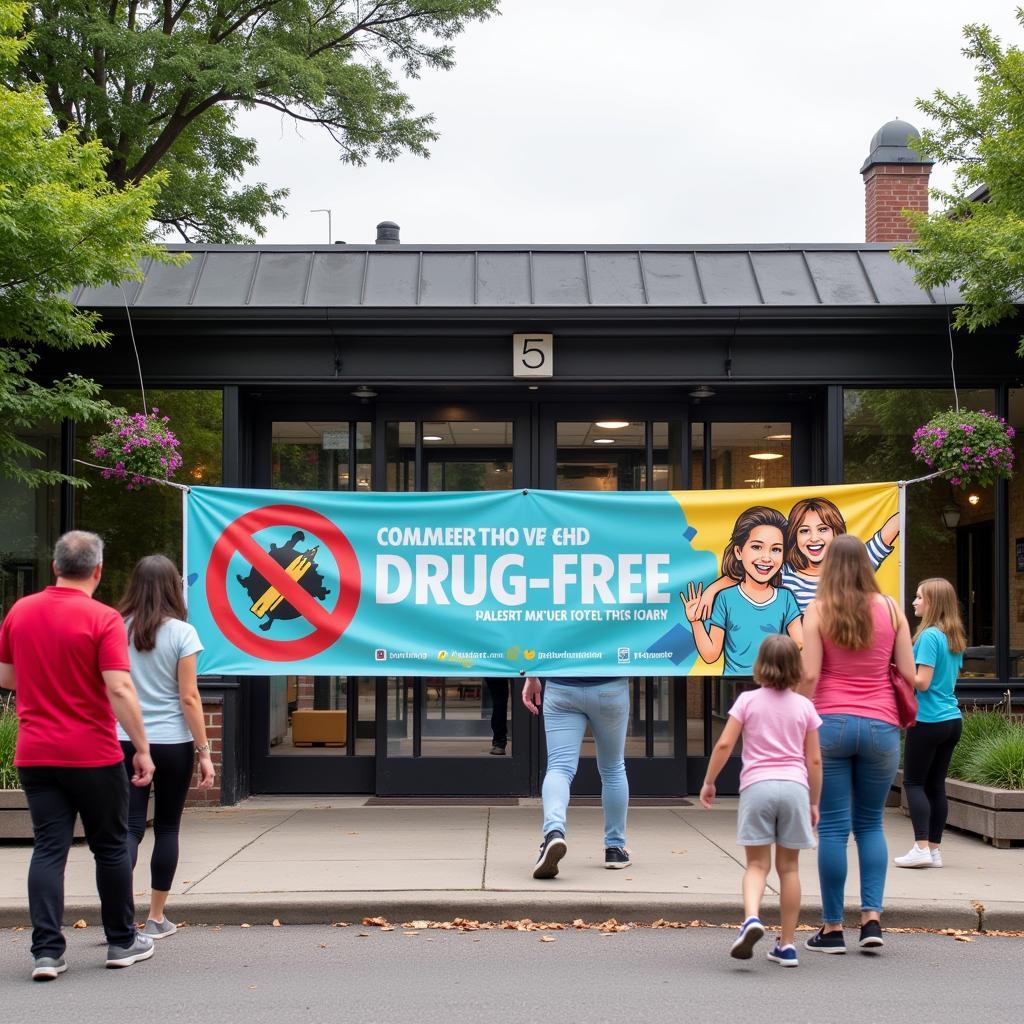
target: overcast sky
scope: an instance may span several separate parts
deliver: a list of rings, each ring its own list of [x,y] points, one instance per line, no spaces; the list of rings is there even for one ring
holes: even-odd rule
[[[1024,47],[1024,34],[1014,22],[1014,0],[865,0],[861,2],[730,0],[502,0],[502,16],[470,27],[456,42],[456,67],[405,84],[418,112],[433,112],[440,135],[429,160],[413,157],[356,168],[340,163],[328,137],[310,126],[297,129],[272,111],[240,115],[240,125],[261,142],[262,164],[252,178],[290,189],[287,217],[268,222],[267,243],[327,242],[327,218],[311,208],[332,208],[334,239],[372,243],[379,220],[398,221],[404,243],[662,243],[854,242],[864,240],[863,184],[859,172],[875,130],[894,116],[923,126],[914,101],[938,88],[973,92],[972,67],[961,54],[963,23],[988,23],[1007,41]],[[948,184],[950,172],[937,167],[932,183]]]

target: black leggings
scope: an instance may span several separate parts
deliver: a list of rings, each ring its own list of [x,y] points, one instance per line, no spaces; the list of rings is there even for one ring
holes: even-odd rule
[[[183,743],[163,744],[151,744],[150,753],[156,768],[152,785],[154,793],[154,845],[151,861],[151,889],[161,891],[170,891],[179,858],[179,831],[182,814],[193,774],[194,746],[191,740]],[[138,848],[145,833],[150,787],[130,787],[128,822],[128,846],[133,869],[137,863]],[[125,756],[125,769],[130,779],[133,772],[132,760],[135,750],[131,743],[122,741],[121,746]]]
[[[953,752],[961,736],[962,719],[956,719],[935,723],[918,722],[914,727],[908,730],[905,744],[903,781],[916,841],[920,844],[926,842],[940,845],[946,821],[948,808],[945,784],[947,772]]]

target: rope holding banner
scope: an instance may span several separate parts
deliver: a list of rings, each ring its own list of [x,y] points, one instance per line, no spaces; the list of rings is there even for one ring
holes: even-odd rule
[[[908,480],[903,480],[897,481],[897,487],[903,489],[910,485],[928,481],[945,475],[947,470],[940,470],[924,476]]]
[[[153,477],[142,474],[132,474],[142,479],[147,480],[157,484],[165,485],[182,491],[186,493],[191,493],[191,488],[190,486],[167,480]],[[109,469],[109,467],[91,463],[76,458],[72,462],[85,466],[102,470]]]

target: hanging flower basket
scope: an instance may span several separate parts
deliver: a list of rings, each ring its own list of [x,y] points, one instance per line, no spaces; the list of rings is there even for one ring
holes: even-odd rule
[[[172,479],[184,460],[178,450],[180,442],[168,426],[169,417],[159,415],[159,409],[154,407],[149,414],[137,413],[131,415],[120,409],[108,422],[106,432],[92,437],[89,444],[90,452],[103,467],[102,476],[106,479],[115,478],[125,482],[128,491],[137,490],[156,481]]]
[[[912,453],[930,469],[944,474],[955,487],[974,483],[986,487],[1001,477],[1012,478],[1014,466],[1013,439],[1016,431],[1004,419],[986,411],[956,410],[950,409],[934,416],[914,432]]]

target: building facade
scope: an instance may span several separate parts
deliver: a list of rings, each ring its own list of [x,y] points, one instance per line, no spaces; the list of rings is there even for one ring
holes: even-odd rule
[[[949,329],[956,289],[925,293],[889,252],[902,237],[887,211],[927,184],[927,168],[905,148],[905,127],[887,125],[876,135],[864,168],[869,242],[844,245],[672,246],[419,246],[402,244],[387,223],[377,245],[193,247],[184,267],[146,266],[141,283],[76,294],[77,304],[100,311],[114,341],[70,367],[102,381],[112,401],[137,409],[141,402],[131,336],[136,342],[150,405],[169,415],[186,458],[182,479],[229,486],[345,490],[459,490],[521,488],[612,490],[762,487],[913,478],[921,474],[909,451],[914,428],[951,404],[994,410],[1024,429],[1024,385],[1014,322],[970,337]],[[268,677],[202,680],[212,734],[222,761],[222,802],[259,792],[528,795],[538,792],[544,763],[543,733],[518,701],[518,689],[483,679]],[[995,702],[1007,689],[1024,695],[1024,484],[1016,480],[986,488],[958,489],[939,479],[908,489],[905,608],[920,577],[942,574],[955,582],[966,612],[970,646],[959,693],[967,701]],[[181,560],[181,498],[165,487],[128,495],[87,467],[89,430],[57,425],[36,434],[53,465],[89,478],[90,488],[24,492],[4,482],[3,605],[47,582],[50,546],[58,532],[76,525],[103,533],[108,545],[103,599],[114,602],[135,559],[157,549]],[[716,679],[635,677],[627,755],[633,793],[654,796],[694,793],[737,686]],[[336,732],[307,741],[294,733],[296,711],[338,710]],[[491,756],[493,706],[507,708],[508,753]],[[584,756],[576,790],[598,790],[593,757]]]

